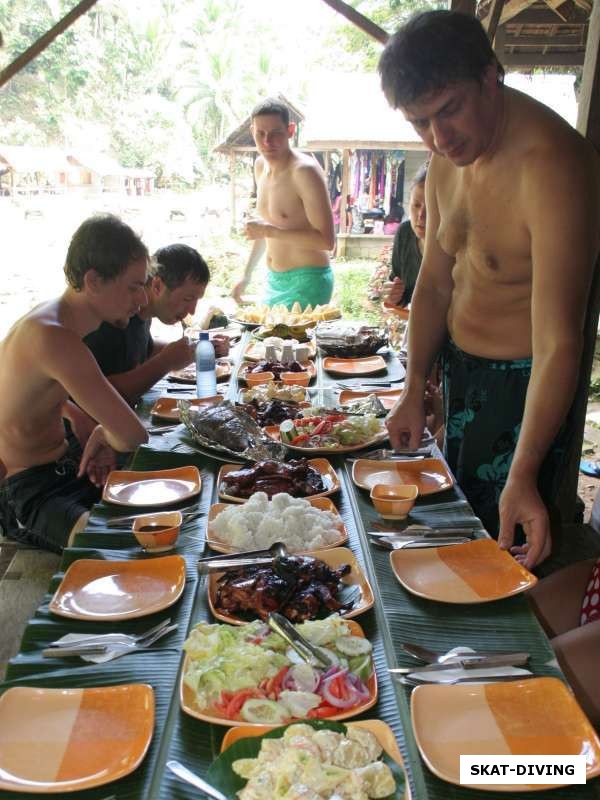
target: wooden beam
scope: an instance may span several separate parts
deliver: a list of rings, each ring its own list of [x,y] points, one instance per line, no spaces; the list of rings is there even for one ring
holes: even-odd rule
[[[549,8],[540,10],[530,8],[511,18],[507,24],[512,25],[534,25],[565,26],[564,20]],[[588,20],[587,16],[581,9],[577,9],[577,14],[568,20],[568,24],[585,24]],[[500,24],[503,25],[502,18]]]
[[[577,130],[591,141],[600,152],[600,2],[595,2],[590,19],[578,109]]]
[[[322,0],[328,5],[365,33],[385,45],[389,38],[389,34],[371,20],[342,0]]]
[[[567,66],[582,66],[584,62],[584,53],[574,51],[573,52],[525,53],[504,53],[499,56],[503,66],[515,69],[519,68],[542,67]]]
[[[504,47],[511,47],[534,46],[540,47],[545,46],[567,46],[580,48],[584,53],[585,45],[585,28],[579,29],[572,34],[562,34],[554,36],[542,35],[539,36],[533,35],[518,36],[514,35],[504,35],[501,40],[501,32],[505,29],[500,26],[496,38],[497,42],[502,41]]]
[[[450,10],[455,11],[473,16],[475,16],[476,12],[476,0],[450,0],[450,5],[449,3]]]
[[[501,15],[505,4],[505,0],[493,0],[487,17],[485,26],[489,41],[493,45],[496,35],[496,33]]]
[[[47,32],[43,35],[4,69],[0,73],[0,87],[4,85],[24,67],[39,55],[44,50],[62,33],[73,24],[76,20],[90,9],[98,0],[81,0],[76,7],[69,12]]]
[[[508,0],[505,4],[500,19],[500,25],[511,19],[523,11],[529,8],[536,0]]]
[[[235,231],[236,227],[236,183],[235,178],[236,156],[236,152],[230,152],[230,161],[229,165],[230,169],[230,178],[231,200],[231,232]]]

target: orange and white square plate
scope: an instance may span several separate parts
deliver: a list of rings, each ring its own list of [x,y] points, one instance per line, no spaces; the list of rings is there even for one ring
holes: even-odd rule
[[[176,503],[192,497],[200,492],[202,484],[200,472],[196,466],[190,465],[171,469],[140,471],[114,470],[110,473],[105,484],[101,500],[108,503],[129,506],[155,507]]]
[[[143,684],[126,684],[91,688],[44,688],[21,686],[9,688],[0,698],[0,789],[20,793],[60,794],[85,790],[111,782],[129,774],[139,766],[146,753],[153,734],[155,705],[153,687]]]
[[[118,621],[146,616],[167,608],[178,600],[185,586],[185,561],[179,554],[161,557],[124,561],[110,561],[99,559],[78,559],[69,566],[49,605],[49,610],[59,616],[92,621]]]
[[[341,614],[346,619],[353,618],[363,613],[372,607],[374,603],[373,591],[363,571],[351,550],[343,547],[339,547],[326,550],[306,552],[304,555],[318,559],[326,564],[332,569],[336,569],[345,564],[350,564],[351,572],[342,578],[342,582],[345,586],[358,588],[359,593],[350,610]],[[242,618],[229,613],[217,607],[216,603],[217,591],[217,582],[222,573],[211,573],[208,579],[208,601],[211,612],[215,618],[222,622],[236,625],[240,625],[252,619],[258,619],[258,614]]]
[[[384,461],[365,458],[355,460],[352,470],[352,479],[357,486],[370,491],[376,484],[395,485],[417,485],[419,496],[432,494],[446,490],[454,486],[454,479],[444,461],[436,458],[396,460]]]
[[[486,538],[452,546],[409,550],[396,550],[389,555],[393,572],[401,584],[414,595],[439,602],[470,604],[488,602],[512,596],[527,590],[537,583],[537,578],[517,562],[507,551],[501,550],[495,540]]]
[[[180,398],[168,397],[160,397],[153,405],[150,412],[153,418],[159,419],[172,422],[178,422],[180,419],[180,412],[177,404]],[[210,407],[219,404],[223,399],[222,394],[203,398],[191,398],[187,401],[191,407],[196,408]]]
[[[210,506],[207,522],[207,542],[212,549],[218,552],[225,553],[240,552],[235,548],[219,539],[212,527],[212,524],[217,515],[232,505],[228,503],[216,503]],[[312,506],[322,511],[327,511],[336,515],[340,519],[337,528],[339,536],[323,549],[330,549],[344,544],[348,539],[348,532],[343,522],[338,510],[332,501],[327,497],[305,498]]]
[[[325,490],[316,494],[310,495],[311,498],[322,497],[328,496],[340,490],[340,483],[337,475],[334,469],[328,460],[323,458],[309,459],[307,463],[315,469],[320,474]],[[222,482],[225,476],[231,472],[240,470],[240,464],[224,464],[219,471],[217,478],[217,486],[220,498],[225,501],[235,503],[242,503],[246,502],[248,498],[244,498],[228,494],[222,486]]]
[[[460,785],[460,755],[494,756],[513,755],[544,756],[563,755],[584,755],[586,760],[586,775],[587,781],[600,774],[600,739],[566,685],[557,678],[543,677],[522,681],[516,680],[507,682],[447,685],[427,685],[415,687],[411,696],[412,725],[419,750],[429,769],[440,778],[453,784]],[[461,784],[471,789],[511,792],[535,791],[559,787],[550,780],[547,784]]]

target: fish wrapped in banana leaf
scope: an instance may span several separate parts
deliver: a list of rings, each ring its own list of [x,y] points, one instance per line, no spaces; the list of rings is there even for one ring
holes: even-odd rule
[[[199,445],[251,461],[257,461],[267,459],[275,459],[284,460],[285,448],[266,434],[249,414],[226,400],[216,406],[196,408],[188,402],[182,399],[178,404],[181,419],[192,437]]]

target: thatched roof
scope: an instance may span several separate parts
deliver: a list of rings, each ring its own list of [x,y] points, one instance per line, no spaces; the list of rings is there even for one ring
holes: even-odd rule
[[[13,171],[21,174],[38,172],[48,174],[66,172],[71,168],[64,151],[56,147],[44,147],[25,145],[6,145],[0,143],[0,162],[8,165]]]
[[[249,115],[238,127],[229,134],[225,141],[214,148],[214,152],[223,153],[227,154],[233,151],[256,151],[254,140],[251,133],[251,124],[252,120]],[[304,120],[304,114],[282,94],[278,93],[275,97],[287,106],[290,111],[290,120],[298,124]]]

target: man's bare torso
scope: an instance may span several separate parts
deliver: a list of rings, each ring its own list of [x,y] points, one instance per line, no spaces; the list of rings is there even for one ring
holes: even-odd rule
[[[257,210],[260,217],[276,227],[289,230],[304,229],[309,225],[302,201],[294,185],[294,173],[298,166],[308,164],[315,167],[314,161],[311,157],[292,151],[287,167],[283,170],[274,173],[262,157],[257,163]],[[327,251],[309,249],[281,242],[269,237],[266,241],[266,260],[270,269],[277,272],[282,272],[301,267],[312,266],[329,266],[329,255]]]
[[[532,290],[532,264],[531,239],[528,222],[534,212],[524,201],[523,190],[526,185],[529,155],[536,150],[546,152],[550,165],[552,158],[560,158],[566,148],[581,147],[581,141],[567,124],[527,97],[507,88],[507,125],[497,151],[489,160],[480,159],[470,166],[460,168],[445,159],[435,158],[436,193],[440,221],[436,238],[442,249],[456,260],[452,272],[454,287],[447,320],[450,334],[457,345],[466,352],[489,358],[512,359],[531,356],[532,350],[531,294]]]
[[[62,386],[42,372],[40,365],[43,361],[43,342],[48,325],[59,324],[59,301],[51,301],[38,307],[16,323],[0,344],[0,383],[5,389],[0,395],[0,461],[4,462],[9,476],[31,466],[52,462],[61,457],[66,449],[62,410],[68,395]]]

